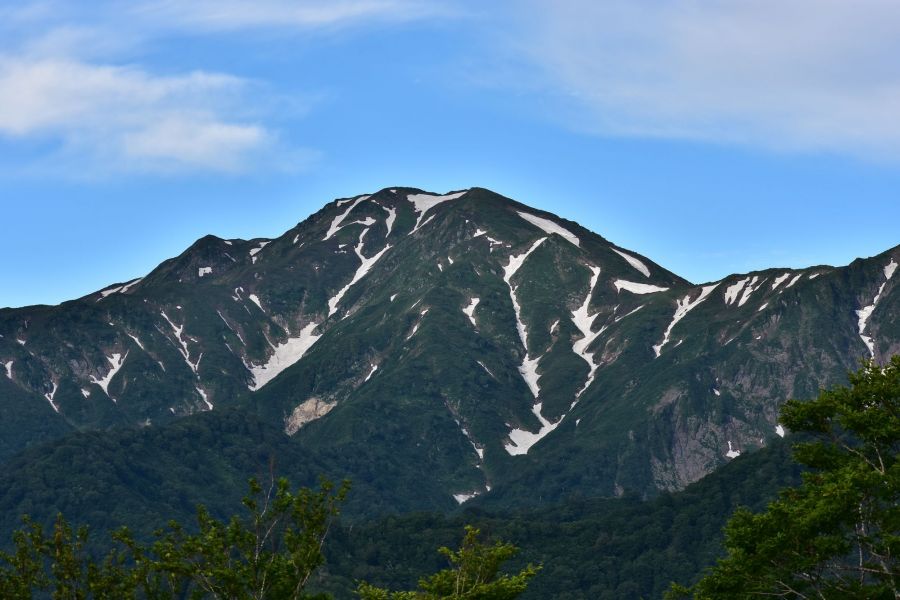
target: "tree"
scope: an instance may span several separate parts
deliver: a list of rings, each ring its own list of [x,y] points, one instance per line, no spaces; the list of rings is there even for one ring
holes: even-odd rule
[[[900,432],[900,356],[896,356],[883,368],[870,361],[849,377],[851,386],[822,391],[816,400],[808,402],[789,400],[782,409],[781,422],[793,432],[805,432],[807,440],[794,446],[794,459],[808,468],[799,487],[785,489],[762,515],[739,509],[725,527],[727,555],[692,588],[673,585],[668,598],[753,598],[763,596],[789,598],[900,598]]]
[[[46,536],[40,526],[26,519],[26,528],[14,534],[12,553],[0,552],[0,599],[31,599],[34,592],[50,592],[54,600],[143,598],[161,600],[177,598],[282,599],[300,600],[329,597],[304,592],[311,576],[324,561],[322,547],[333,519],[349,488],[347,481],[338,487],[323,479],[317,492],[304,487],[293,493],[286,478],[275,481],[265,490],[252,478],[249,483],[250,492],[242,502],[250,514],[243,519],[237,516],[224,523],[213,518],[204,506],[198,506],[197,533],[190,533],[178,522],[171,522],[167,530],[158,531],[156,540],[147,547],[137,541],[126,528],[113,534],[116,544],[101,562],[95,562],[85,550],[88,534],[86,527],[74,532],[61,515],[57,517],[52,536]]]
[[[362,600],[448,600],[452,599],[477,600],[512,600],[524,592],[530,579],[537,573],[539,567],[528,565],[516,575],[500,574],[500,566],[518,552],[516,547],[507,543],[497,542],[493,545],[485,545],[478,540],[479,530],[467,525],[465,535],[458,552],[442,547],[438,551],[447,557],[452,566],[420,580],[418,591],[391,592],[372,586],[365,582],[359,584],[358,593]]]

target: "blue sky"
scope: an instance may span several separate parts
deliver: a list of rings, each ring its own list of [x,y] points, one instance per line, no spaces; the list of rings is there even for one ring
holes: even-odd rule
[[[228,0],[103,2],[0,2],[0,307],[59,302],[145,273],[204,234],[246,238],[276,236],[333,199],[402,184],[439,192],[480,185],[578,222],[698,283],[762,267],[846,263],[900,244],[900,62],[900,4],[892,0],[771,0],[667,3],[656,0],[499,0],[490,3],[443,0]]]

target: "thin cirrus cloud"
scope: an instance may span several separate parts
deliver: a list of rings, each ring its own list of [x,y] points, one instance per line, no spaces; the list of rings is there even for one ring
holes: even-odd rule
[[[64,58],[41,58],[0,56],[0,135],[13,140],[27,138],[55,141],[70,156],[79,156],[81,162],[102,161],[108,170],[168,171],[193,170],[239,172],[273,146],[274,136],[263,126],[239,119],[239,104],[247,94],[249,82],[228,75],[200,72],[177,76],[156,76],[140,68],[102,65]]]
[[[457,14],[457,10],[451,8],[450,4],[429,0],[305,0],[300,2],[293,0],[258,0],[251,3],[235,0],[198,0],[191,2],[172,0],[152,0],[137,6],[135,12],[145,18],[149,18],[166,26],[205,31],[227,31],[254,28],[335,28],[375,22],[405,22]]]
[[[779,151],[820,151],[853,154],[870,160],[900,160],[900,33],[900,4],[894,0],[741,0],[730,2],[662,2],[651,0],[535,0],[513,14],[520,29],[511,44],[516,54],[531,69],[536,69],[545,86],[578,108],[573,126],[605,134],[688,139],[743,144]]]

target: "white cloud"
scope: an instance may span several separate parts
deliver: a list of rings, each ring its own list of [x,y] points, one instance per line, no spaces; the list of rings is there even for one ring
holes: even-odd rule
[[[758,0],[667,2],[646,0],[532,0],[528,10],[509,11],[521,27],[514,46],[551,89],[581,107],[576,126],[605,134],[670,137],[741,143],[781,150],[837,151],[878,158],[900,159],[900,38],[900,3],[892,0]]]
[[[257,0],[251,3],[238,0],[197,0],[190,2],[178,0],[159,0],[145,3],[137,8],[136,12],[145,18],[149,17],[167,26],[213,31],[225,31],[249,28],[331,28],[375,21],[403,22],[452,14],[447,6],[431,0]]]
[[[175,171],[183,169],[237,172],[274,148],[274,136],[263,126],[240,119],[240,103],[246,99],[249,82],[228,75],[200,72],[177,76],[156,76],[136,67],[109,66],[64,59],[38,59],[3,56],[0,60],[0,135],[12,138],[34,137],[56,141],[72,155],[80,155],[85,163],[102,160],[106,168]]]

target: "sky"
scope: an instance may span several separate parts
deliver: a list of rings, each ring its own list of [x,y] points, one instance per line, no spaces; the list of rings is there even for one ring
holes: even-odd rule
[[[442,193],[479,185],[574,221],[698,284],[761,268],[841,265],[900,244],[900,3],[893,0],[753,0],[668,2],[661,0],[254,0],[152,0],[75,2],[0,0],[0,307],[58,303],[142,275],[208,233],[227,238],[276,237],[333,199],[405,185]]]

